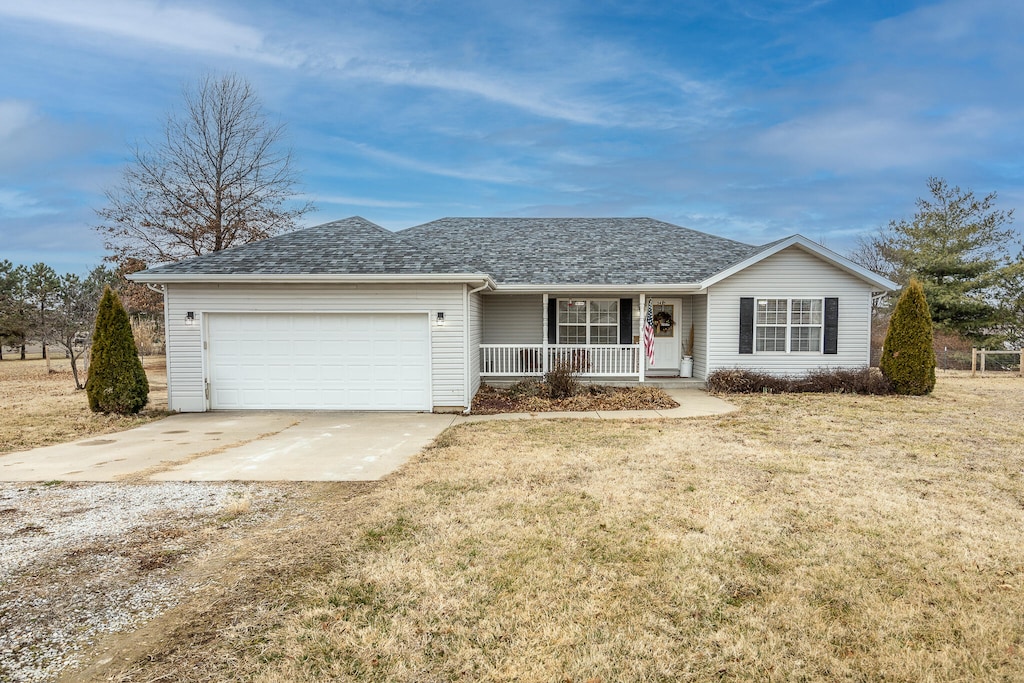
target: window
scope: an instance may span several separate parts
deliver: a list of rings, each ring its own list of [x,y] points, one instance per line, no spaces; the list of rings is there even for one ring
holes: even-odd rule
[[[558,343],[579,345],[592,344],[618,344],[619,301],[613,300],[559,299],[558,304]]]
[[[823,320],[823,299],[757,299],[755,313],[755,347],[757,352],[821,352]]]

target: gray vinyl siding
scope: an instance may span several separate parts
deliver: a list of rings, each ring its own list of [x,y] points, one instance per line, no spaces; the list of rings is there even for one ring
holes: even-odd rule
[[[543,296],[538,294],[527,295],[491,295],[484,297],[484,319],[482,344],[540,344],[544,342],[547,333],[544,327],[543,316]],[[551,299],[566,298],[611,299],[617,300],[623,297],[613,294],[591,294],[581,292],[550,295]],[[641,323],[638,298],[633,297],[631,312],[633,337],[640,335]]]
[[[856,277],[797,247],[790,247],[708,288],[707,303],[709,341],[705,373],[724,368],[748,368],[780,375],[794,375],[820,368],[854,368],[869,364],[869,344],[871,285]],[[739,310],[741,297],[772,298],[810,298],[839,297],[838,355],[829,355],[818,353],[766,353],[738,354]]]
[[[468,369],[470,377],[470,394],[467,398],[471,401],[481,384],[480,369],[480,345],[482,341],[484,322],[484,298],[481,293],[470,294],[469,301],[470,320],[469,327],[469,362]]]
[[[483,298],[483,316],[482,343],[489,344],[543,344],[545,333],[543,326],[543,297],[539,294],[527,294],[525,295],[489,295]]]
[[[466,338],[463,285],[428,285],[268,284],[264,285],[204,284],[168,284],[166,292],[169,409],[178,411],[197,412],[206,410],[204,383],[203,314],[221,312],[380,312],[421,312],[429,315],[431,342],[431,399],[434,406],[466,406]],[[194,311],[200,323],[191,327],[184,325],[187,311]],[[445,325],[434,324],[438,310],[445,312]]]
[[[693,373],[693,378],[705,380],[707,373],[707,302],[708,298],[706,294],[690,296],[690,300],[692,307],[692,323],[694,328]]]

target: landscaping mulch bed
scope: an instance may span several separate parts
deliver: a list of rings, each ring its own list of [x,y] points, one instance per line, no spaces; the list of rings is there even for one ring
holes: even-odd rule
[[[578,394],[566,398],[556,399],[483,385],[473,399],[471,412],[475,414],[523,413],[573,411],[606,411],[671,409],[680,405],[660,389],[653,387],[616,387],[601,385],[584,385]]]

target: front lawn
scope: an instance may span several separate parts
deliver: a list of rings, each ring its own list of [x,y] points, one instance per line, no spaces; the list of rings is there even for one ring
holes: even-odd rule
[[[1024,380],[943,376],[934,395],[920,398],[817,394],[730,396],[743,410],[719,417],[670,421],[502,421],[461,425],[395,475],[355,499],[324,497],[317,514],[299,517],[277,552],[291,563],[302,552],[311,558],[299,578],[279,577],[273,592],[249,595],[229,612],[202,624],[203,636],[170,637],[134,662],[117,680],[420,681],[934,680],[1024,680],[1024,483]]]
[[[163,356],[142,359],[150,384],[150,404],[137,416],[123,416],[97,414],[90,411],[85,391],[76,389],[69,361],[63,358],[52,358],[49,373],[45,359],[0,360],[0,454],[80,439],[85,437],[128,429],[167,415],[166,368]],[[79,372],[84,383],[85,377],[79,362]]]

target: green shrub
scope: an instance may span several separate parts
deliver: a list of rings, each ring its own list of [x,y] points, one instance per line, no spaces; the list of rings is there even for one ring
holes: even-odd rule
[[[94,412],[129,414],[138,413],[148,402],[149,384],[137,353],[128,316],[119,299],[108,286],[99,305],[92,345],[91,359],[86,387],[90,409]]]
[[[893,393],[892,384],[876,369],[866,367],[855,369],[837,369],[817,370],[800,377],[781,376],[741,369],[727,369],[715,371],[708,376],[706,383],[707,389],[713,393],[847,393],[875,395],[883,395]]]
[[[896,393],[910,395],[926,395],[934,389],[936,359],[933,346],[933,325],[923,288],[919,281],[913,278],[899,299],[890,320],[879,365],[882,372],[892,384]]]

